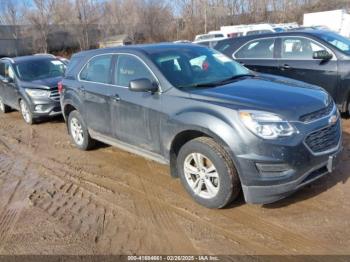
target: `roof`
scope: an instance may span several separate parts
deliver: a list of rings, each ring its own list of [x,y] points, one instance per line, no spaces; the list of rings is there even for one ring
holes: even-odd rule
[[[267,33],[257,34],[246,36],[242,36],[233,38],[229,38],[219,41],[221,43],[231,42],[232,41],[237,42],[253,40],[257,38],[271,37],[288,36],[296,36],[294,35],[304,36],[311,35],[316,36],[318,35],[330,33],[331,32],[326,30],[310,29],[304,29],[302,30],[295,30],[280,32],[275,32]]]
[[[77,57],[78,56],[91,55],[107,53],[128,52],[141,52],[145,54],[152,54],[160,52],[158,51],[174,50],[178,50],[181,48],[193,49],[197,48],[207,48],[202,46],[190,43],[174,43],[170,42],[168,43],[145,44],[133,45],[131,45],[115,47],[111,47],[91,50],[83,51],[78,53],[73,56]]]

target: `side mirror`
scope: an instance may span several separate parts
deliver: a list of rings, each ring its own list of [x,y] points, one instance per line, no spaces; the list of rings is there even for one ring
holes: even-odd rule
[[[327,61],[331,59],[332,59],[333,55],[327,51],[325,50],[321,50],[313,52],[313,59],[319,59],[323,61]]]
[[[154,93],[154,92],[158,91],[158,86],[154,83],[152,83],[149,79],[143,78],[139,79],[138,79],[130,81],[129,85],[129,89],[130,91],[139,92],[150,92]]]

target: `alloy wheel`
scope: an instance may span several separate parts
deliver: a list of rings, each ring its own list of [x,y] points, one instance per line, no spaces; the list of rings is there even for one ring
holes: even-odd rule
[[[5,106],[3,102],[1,96],[0,98],[0,111],[5,112]]]
[[[184,162],[184,172],[186,180],[188,184],[195,194],[203,198],[210,199],[215,197],[219,191],[220,183],[219,175],[215,166],[209,158],[200,153],[190,153],[186,158]]]
[[[84,134],[82,126],[77,118],[73,117],[71,120],[70,124],[70,128],[71,134],[76,144],[81,146],[84,142]]]
[[[25,121],[25,122],[30,123],[31,123],[31,113],[29,108],[27,104],[23,99],[22,101],[21,99],[20,104],[21,113]]]

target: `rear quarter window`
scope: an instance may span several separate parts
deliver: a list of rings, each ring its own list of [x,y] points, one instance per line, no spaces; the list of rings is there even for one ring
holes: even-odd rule
[[[78,65],[80,63],[81,59],[80,57],[72,57],[70,61],[67,66],[66,72],[65,73],[65,77],[70,78],[75,78],[74,74],[74,70]]]

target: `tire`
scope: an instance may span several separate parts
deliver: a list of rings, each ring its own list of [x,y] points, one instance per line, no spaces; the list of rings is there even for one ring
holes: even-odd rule
[[[31,125],[35,123],[35,121],[33,117],[33,115],[28,104],[25,99],[21,99],[19,102],[20,112],[24,121],[28,124]]]
[[[8,113],[9,112],[11,108],[5,104],[4,105],[3,100],[1,96],[0,97],[0,112],[4,113]]]
[[[87,127],[81,116],[79,112],[75,110],[70,113],[68,117],[68,129],[72,140],[76,146],[78,148],[82,150],[88,150],[93,148],[95,144],[95,140],[92,139],[89,134],[88,131]]]
[[[215,142],[212,138],[206,137],[200,137],[187,142],[180,150],[177,159],[177,168],[182,183],[186,190],[196,202],[208,208],[223,208],[235,199],[239,195],[241,188],[239,178],[236,169],[230,156],[224,149],[222,146]],[[198,160],[201,164],[199,169],[197,164]],[[202,172],[197,170],[202,168]]]

